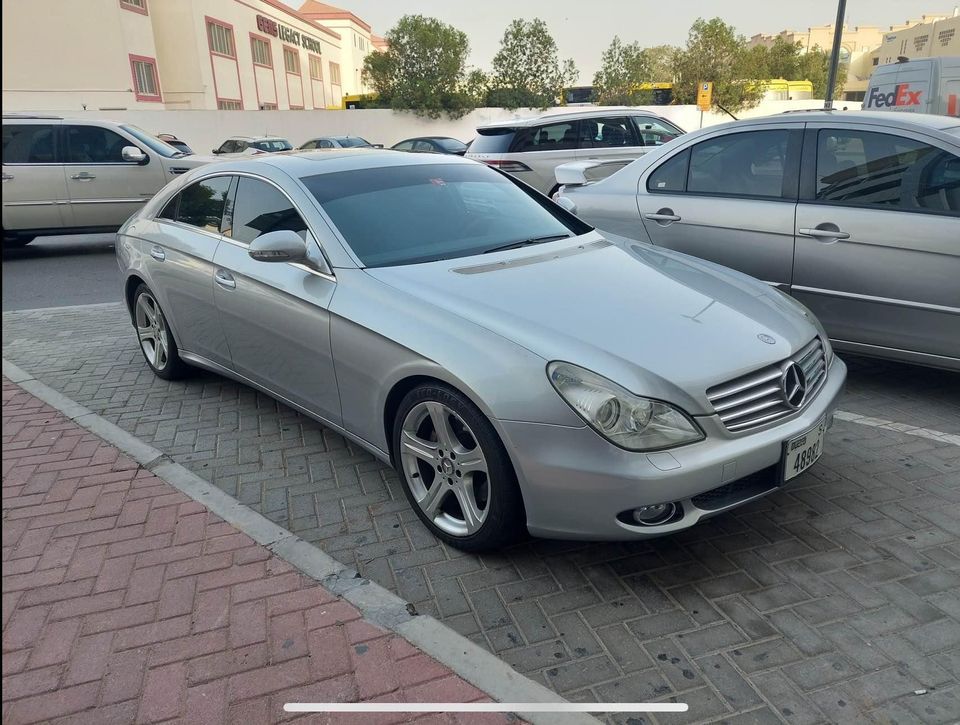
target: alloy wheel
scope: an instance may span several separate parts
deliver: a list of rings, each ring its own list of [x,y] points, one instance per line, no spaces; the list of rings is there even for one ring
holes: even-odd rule
[[[472,430],[458,414],[446,405],[435,401],[424,401],[411,408],[403,422],[399,442],[402,470],[413,497],[425,515],[439,528],[451,536],[464,537],[473,535],[483,526],[490,508],[489,470],[485,455]]]
[[[137,299],[135,319],[139,342],[146,358],[156,370],[162,370],[167,366],[169,359],[169,334],[167,325],[160,306],[149,292],[142,292]]]

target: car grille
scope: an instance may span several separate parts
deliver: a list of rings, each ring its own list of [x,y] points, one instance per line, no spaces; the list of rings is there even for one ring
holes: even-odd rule
[[[706,395],[727,430],[736,432],[764,424],[789,415],[806,405],[819,391],[826,379],[826,365],[825,352],[820,338],[816,337],[796,354],[785,360],[708,389]],[[805,385],[805,392],[797,405],[788,402],[783,382],[786,371],[794,362],[800,367]]]
[[[170,173],[174,175],[180,175],[185,173],[190,170],[189,167],[171,167],[169,170]]]

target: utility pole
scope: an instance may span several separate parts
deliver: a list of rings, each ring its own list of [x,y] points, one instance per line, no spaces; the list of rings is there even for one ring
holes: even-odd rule
[[[846,0],[838,0],[838,5],[837,16],[835,24],[834,35],[828,76],[828,80],[824,103],[824,110],[830,110],[833,108],[833,102],[834,88],[837,76],[840,57],[841,43],[845,14]]]

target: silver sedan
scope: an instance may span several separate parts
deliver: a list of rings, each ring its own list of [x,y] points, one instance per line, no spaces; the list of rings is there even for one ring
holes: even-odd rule
[[[557,168],[558,183],[565,184],[555,199],[585,221],[600,228],[735,268],[787,291],[810,308],[822,322],[837,349],[960,371],[960,118],[909,113],[809,111],[758,118],[703,129],[670,142],[595,184],[588,177],[600,175],[591,162],[577,162]]]
[[[168,380],[199,366],[244,382],[317,419],[398,468],[410,504],[436,536],[466,550],[497,548],[524,534],[564,538],[633,539],[676,531],[789,484],[818,460],[847,373],[815,318],[801,304],[762,283],[713,264],[596,231],[527,186],[494,169],[459,157],[344,150],[225,162],[193,171],[172,182],[122,228],[117,248],[131,320],[148,366]]]

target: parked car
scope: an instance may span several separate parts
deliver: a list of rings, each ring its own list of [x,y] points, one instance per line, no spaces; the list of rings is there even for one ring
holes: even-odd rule
[[[300,150],[326,149],[341,148],[383,148],[383,144],[373,144],[361,137],[355,136],[329,136],[325,137],[317,137],[306,142],[299,147]]]
[[[293,146],[287,139],[269,136],[261,137],[254,137],[236,136],[228,139],[212,152],[217,155],[228,154],[238,154],[251,155],[259,153],[273,153],[292,150]]]
[[[232,376],[315,418],[398,468],[408,500],[426,526],[443,540],[466,550],[499,547],[525,532],[562,538],[631,539],[672,532],[787,485],[817,460],[846,376],[816,319],[798,302],[763,283],[711,263],[598,232],[531,188],[491,168],[450,155],[343,150],[229,161],[190,173],[153,200],[120,231],[117,249],[131,319],[147,365],[165,380],[185,375],[190,364]]]
[[[607,162],[601,169],[609,173],[618,165],[624,165],[683,134],[683,130],[669,121],[653,113],[627,108],[595,108],[578,112],[554,113],[536,118],[501,122],[479,127],[466,156],[498,168],[517,177],[550,197],[557,189],[553,171],[558,165],[576,160],[591,159]]]
[[[448,137],[419,137],[404,140],[399,142],[391,147],[391,149],[405,151],[450,154],[463,156],[467,150],[467,144],[454,138]]]
[[[175,135],[167,133],[161,133],[156,135],[158,138],[186,155],[191,155],[195,152],[189,147],[187,143],[177,138]]]
[[[193,168],[212,161],[211,157],[185,156],[182,152],[136,126],[112,121],[64,118],[57,116],[10,114],[2,117],[2,221],[4,246],[23,246],[39,236],[115,231],[168,181]]]
[[[637,161],[598,183],[585,185],[586,162],[558,167],[556,174],[563,186],[556,199],[589,223],[609,231],[727,265],[779,287],[806,304],[823,323],[837,349],[960,370],[960,121],[944,116],[859,111],[851,113],[814,111],[741,121],[703,129]]]

